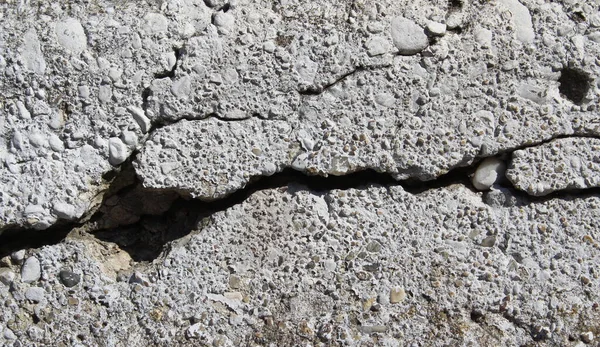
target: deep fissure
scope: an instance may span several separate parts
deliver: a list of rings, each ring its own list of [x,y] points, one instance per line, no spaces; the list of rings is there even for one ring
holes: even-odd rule
[[[312,176],[289,168],[273,175],[256,177],[243,188],[217,200],[207,201],[192,198],[174,190],[144,188],[135,173],[131,163],[137,152],[134,152],[128,161],[115,171],[105,174],[106,179],[113,180],[109,188],[105,193],[101,206],[89,220],[72,222],[61,222],[45,230],[36,230],[24,228],[7,229],[0,236],[0,258],[18,250],[28,248],[36,248],[61,242],[76,228],[90,227],[89,232],[99,240],[116,243],[122,249],[129,253],[133,260],[140,262],[153,260],[160,254],[166,244],[184,236],[195,230],[202,219],[241,203],[256,192],[268,189],[307,189],[317,194],[325,193],[336,189],[365,188],[371,186],[381,186],[385,187],[400,186],[408,192],[417,195],[432,189],[442,188],[455,184],[461,184],[473,190],[470,179],[483,157],[466,166],[452,169],[447,173],[429,181],[422,181],[415,179],[397,181],[390,174],[368,169],[341,176]],[[135,221],[108,227],[103,227],[111,216],[102,208],[107,206],[110,199],[117,199],[122,205],[115,205],[120,208],[124,208],[122,201],[127,201],[127,195],[138,194],[134,199],[162,199],[172,193],[172,201],[166,209],[160,213],[136,212]],[[513,188],[508,181],[501,184],[524,205],[535,203],[557,198],[567,199],[600,194],[600,188],[558,191],[543,197],[534,197]],[[537,146],[561,138],[575,137],[574,135],[562,135],[532,144],[527,144],[508,152],[509,155],[516,150]],[[576,137],[592,137],[584,135]]]

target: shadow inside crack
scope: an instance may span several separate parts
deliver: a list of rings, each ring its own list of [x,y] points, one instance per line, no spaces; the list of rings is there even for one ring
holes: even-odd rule
[[[136,175],[130,159],[117,170],[105,174],[104,178],[111,181],[100,205],[89,218],[80,221],[62,222],[45,230],[36,230],[24,228],[7,228],[0,236],[0,258],[22,249],[35,248],[60,243],[75,229],[79,232],[87,233],[102,241],[114,243],[129,254],[134,261],[139,262],[151,261],[158,257],[166,244],[187,235],[197,228],[202,219],[241,203],[257,191],[293,186],[295,190],[308,190],[318,194],[337,189],[345,190],[350,188],[363,189],[372,186],[401,186],[410,193],[417,194],[430,189],[443,187],[455,183],[460,183],[470,186],[468,175],[473,170],[471,166],[454,170],[431,181],[420,181],[416,180],[398,181],[388,174],[369,169],[340,176],[310,176],[292,169],[286,169],[271,176],[260,176],[253,179],[242,189],[236,191],[225,197],[212,201],[206,201],[190,198],[188,194],[172,189],[158,189],[144,188]]]
[[[291,169],[286,169],[271,176],[256,177],[242,189],[236,191],[225,197],[210,201],[191,198],[186,192],[169,189],[157,189],[145,188],[138,179],[130,161],[123,164],[120,169],[105,177],[112,180],[108,190],[104,194],[102,203],[88,220],[77,222],[65,222],[41,231],[22,228],[6,229],[0,236],[0,258],[24,248],[36,248],[61,242],[74,229],[87,233],[102,241],[114,243],[129,254],[135,262],[151,262],[160,255],[166,244],[183,237],[198,229],[200,222],[205,218],[243,202],[251,195],[258,191],[279,188],[293,188],[294,191],[307,190],[317,194],[327,193],[332,190],[363,189],[374,186],[388,187],[401,186],[406,192],[416,195],[432,190],[458,184],[476,192],[470,180],[482,157],[467,166],[456,168],[430,181],[421,181],[414,179],[398,181],[388,174],[369,169],[340,176],[313,176]],[[510,206],[520,206],[534,203],[538,203],[557,198],[566,199],[577,199],[583,196],[600,194],[600,188],[578,191],[561,191],[542,197],[533,197],[517,190],[507,181],[498,186],[512,202]],[[485,203],[489,192],[482,195]]]
[[[31,248],[39,248],[47,245],[56,244],[62,241],[74,227],[73,223],[64,222],[60,222],[47,229],[43,230],[28,229],[23,227],[9,228],[1,232],[0,239],[0,258],[6,257],[19,250]]]
[[[139,181],[106,198],[102,206],[92,219],[96,230],[90,233],[100,240],[114,243],[129,254],[134,261],[141,262],[152,261],[158,257],[167,243],[182,238],[198,228],[199,222],[205,218],[243,202],[251,195],[258,191],[293,186],[296,191],[305,189],[318,194],[328,192],[335,189],[362,189],[372,186],[401,186],[410,193],[417,194],[430,189],[439,188],[452,184],[459,183],[470,186],[469,174],[472,170],[471,166],[457,169],[432,181],[397,181],[391,175],[371,170],[365,170],[341,176],[310,176],[292,169],[286,169],[271,176],[256,178],[245,187],[225,197],[212,201],[202,201],[171,190],[145,189]]]
[[[236,191],[228,196],[212,201],[202,201],[171,190],[145,189],[139,181],[107,198],[92,220],[96,225],[97,230],[90,233],[100,240],[114,243],[129,254],[133,260],[138,262],[151,261],[158,257],[167,243],[185,236],[197,228],[200,221],[205,218],[243,202],[251,195],[258,191],[295,185],[316,192],[328,191],[332,189],[347,189],[376,184],[388,186],[399,183],[388,175],[369,170],[343,176],[308,176],[292,169],[287,169],[272,176],[258,177],[244,188]]]

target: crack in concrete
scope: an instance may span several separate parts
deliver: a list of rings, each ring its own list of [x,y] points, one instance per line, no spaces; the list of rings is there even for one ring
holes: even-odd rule
[[[483,158],[479,158],[470,165],[456,168],[430,181],[422,181],[415,179],[397,181],[390,174],[369,169],[341,176],[313,176],[288,168],[271,176],[257,176],[244,188],[236,191],[223,198],[211,201],[191,198],[182,192],[171,189],[157,189],[143,188],[131,164],[137,154],[137,150],[118,170],[109,188],[103,192],[103,201],[92,217],[73,222],[63,222],[42,231],[24,228],[7,229],[0,236],[0,257],[25,248],[36,248],[61,242],[73,231],[88,233],[103,241],[116,243],[137,262],[152,261],[164,250],[165,245],[192,232],[204,218],[209,218],[214,214],[228,209],[243,202],[253,194],[267,189],[308,190],[316,194],[326,194],[332,190],[361,189],[371,186],[393,187],[400,186],[407,192],[416,195],[457,184],[463,185],[474,191],[470,178]],[[135,222],[106,228],[104,225],[110,224],[110,214],[106,212],[107,201],[114,196],[127,200],[127,193],[137,188],[142,189],[142,196],[150,201],[169,193],[177,193],[178,197],[171,203],[166,212],[157,215],[150,214],[145,211],[138,212]],[[558,191],[543,197],[534,197],[513,188],[508,181],[500,185],[509,190],[520,206],[543,202],[552,199],[572,199],[593,195],[600,195],[600,188],[595,188],[567,191]],[[155,225],[158,220],[168,222],[166,228],[159,233],[154,230],[149,230],[148,225]],[[537,145],[560,138],[573,137],[571,134],[545,140]],[[514,150],[535,146],[530,144]]]

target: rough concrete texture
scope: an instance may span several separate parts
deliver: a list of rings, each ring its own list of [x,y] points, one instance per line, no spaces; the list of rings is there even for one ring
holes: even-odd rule
[[[542,345],[575,346],[586,333],[596,337],[600,331],[598,306],[600,247],[597,239],[600,217],[600,199],[592,196],[498,207],[485,204],[481,196],[458,184],[414,195],[399,186],[365,188],[316,193],[294,185],[255,193],[244,202],[203,220],[189,235],[171,244],[159,258],[145,266],[131,267],[131,259],[124,251],[91,238],[74,237],[65,243],[34,250],[26,255],[42,268],[40,279],[26,284],[19,276],[19,264],[7,268],[17,274],[11,285],[0,287],[3,305],[1,342],[8,343],[17,339],[23,344],[94,345],[212,345],[226,346],[255,345],[379,345],[386,346],[443,344],[448,345],[524,345],[537,341]]]
[[[549,143],[516,151],[513,154],[511,164],[506,174],[515,187],[535,196],[544,196],[556,191],[568,189],[584,189],[600,186],[600,139],[588,138],[566,138],[554,140]]]
[[[80,1],[2,0],[0,4],[0,293],[5,308],[0,315],[0,343],[11,345],[61,344],[66,345],[430,345],[573,345],[597,343],[599,239],[598,208],[600,113],[600,2],[567,0],[381,0],[272,1],[268,0]],[[315,184],[300,188],[298,175]]]
[[[175,140],[182,135],[163,126],[180,120],[210,118],[241,122],[239,136],[252,138],[257,126],[274,149],[272,158],[265,150],[258,167],[238,173],[221,188],[205,190],[189,183],[189,174],[216,181],[221,172],[248,165],[233,156],[242,149],[224,151],[222,161],[197,165],[190,158],[208,156],[220,145],[218,139],[199,147],[189,141],[172,160],[186,164],[181,182],[177,180],[177,168],[168,176],[161,170],[138,170],[149,187],[175,186],[206,199],[241,188],[247,177],[289,167],[317,175],[343,174],[367,168],[391,174],[398,179],[433,179],[453,168],[472,164],[474,160],[562,135],[576,134],[594,136],[598,134],[598,89],[599,23],[597,2],[578,4],[535,1],[418,1],[360,2],[334,1],[306,4],[294,3],[189,1],[167,2],[85,3],[3,2],[0,66],[2,106],[0,155],[2,159],[1,219],[3,228],[18,226],[45,229],[60,220],[77,220],[97,206],[97,196],[107,188],[103,176],[141,147],[140,168],[157,167],[165,163],[155,151],[166,145],[143,146],[149,132],[153,142]],[[220,128],[198,122],[186,129],[190,138],[220,138]],[[290,133],[282,134],[279,125],[254,124],[258,119],[281,122]]]

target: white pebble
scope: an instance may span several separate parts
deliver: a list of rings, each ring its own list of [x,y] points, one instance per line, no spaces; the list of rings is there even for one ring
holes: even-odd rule
[[[28,288],[25,294],[25,297],[29,300],[35,303],[39,303],[39,302],[43,301],[44,297],[45,291],[43,288],[39,287],[31,287],[29,288]]]
[[[31,283],[36,281],[40,279],[41,275],[41,266],[39,260],[35,257],[29,257],[25,262],[21,270],[21,278],[22,282],[27,283]]]
[[[186,98],[191,94],[192,88],[192,82],[190,77],[188,76],[184,76],[179,79],[173,82],[171,89],[171,92],[177,97],[181,99]]]
[[[479,190],[488,190],[494,184],[500,181],[504,177],[504,173],[506,169],[505,163],[501,160],[497,158],[487,158],[479,165],[472,179],[472,182],[475,188]]]
[[[118,165],[124,162],[128,157],[130,153],[128,148],[121,139],[114,137],[109,139],[109,161],[111,165]]]
[[[138,107],[133,106],[129,106],[127,109],[132,115],[134,119],[138,124],[139,125],[142,132],[142,133],[146,133],[150,130],[151,126],[151,122],[150,119],[146,116],[144,110]]]
[[[56,152],[60,152],[64,151],[64,144],[62,140],[55,134],[50,132],[48,141],[51,149]]]
[[[34,29],[29,29],[23,37],[24,44],[22,48],[22,57],[26,68],[31,71],[38,74],[42,74],[45,72],[46,64],[41,48],[41,45],[37,34]]]
[[[53,206],[53,211],[55,215],[59,218],[68,220],[72,220],[76,218],[77,218],[77,213],[75,208],[73,205],[63,202],[56,202]]]
[[[474,37],[477,43],[478,42],[482,47],[489,48],[490,48],[492,44],[493,33],[489,30],[482,27],[476,27],[474,30]]]
[[[384,37],[376,36],[369,39],[365,44],[366,49],[369,56],[376,56],[384,54],[388,52],[391,48],[390,43]]]
[[[90,93],[89,91],[89,87],[85,85],[80,85],[82,86],[78,86],[78,92],[79,96],[83,99],[85,99],[89,98]]]
[[[27,119],[25,120],[31,119],[31,115],[29,111],[27,109],[23,102],[19,100],[19,101],[16,102],[17,106],[17,108],[22,119]]]
[[[25,250],[18,250],[20,251],[13,252],[11,255],[11,257],[12,261],[18,264],[21,264],[25,258],[25,254],[26,254]]]
[[[276,47],[275,43],[272,41],[268,41],[263,44],[263,49],[268,53],[272,53],[275,51]]]
[[[112,96],[112,91],[110,85],[101,85],[99,88],[98,94],[98,98],[100,102],[105,103],[109,102]]]
[[[432,21],[430,21],[427,25],[427,30],[433,35],[438,36],[442,36],[446,34],[447,27],[446,24],[441,23]]]
[[[413,55],[419,53],[429,45],[428,37],[425,33],[423,28],[413,21],[402,17],[397,17],[391,20],[391,33],[393,42],[401,55]]]
[[[137,135],[134,132],[125,130],[122,134],[121,137],[122,140],[128,147],[133,148],[137,145],[138,139]]]
[[[8,268],[0,268],[0,282],[6,285],[8,285],[14,281],[15,276],[16,276],[14,272]]]
[[[226,29],[232,29],[234,25],[235,21],[235,17],[231,14],[222,12],[218,12],[215,16],[214,19],[214,24],[219,27]]]
[[[87,38],[83,28],[81,24],[78,20],[73,18],[66,19],[68,20],[57,23],[55,28],[58,41],[64,48],[75,54],[78,54],[84,51],[87,47]]]
[[[499,2],[506,7],[509,11],[511,15],[512,20],[515,26],[516,36],[518,40],[524,43],[532,43],[535,38],[535,33],[532,22],[532,18],[530,13],[527,7],[517,0],[500,0]]]

